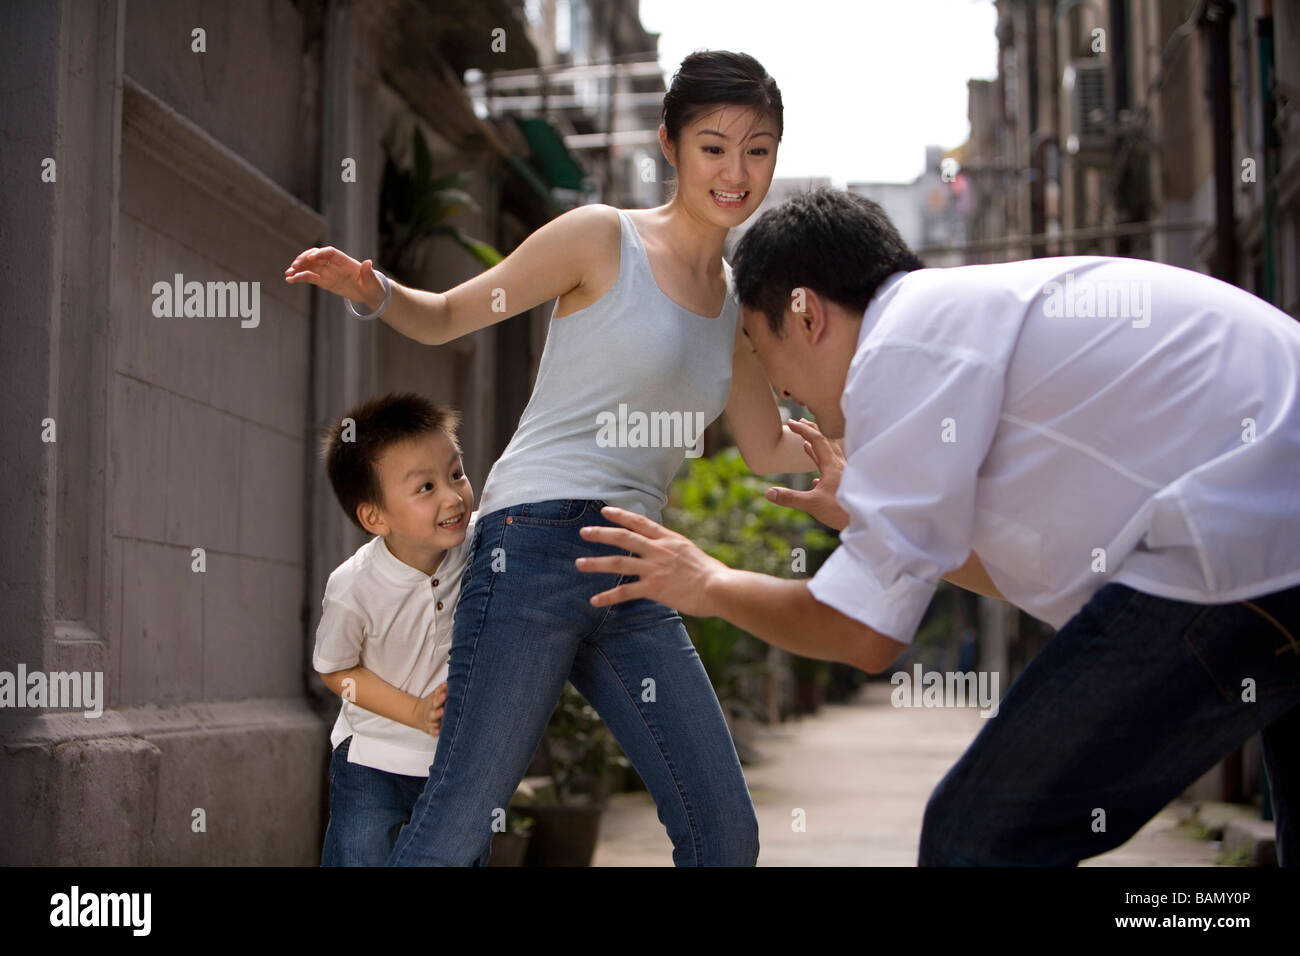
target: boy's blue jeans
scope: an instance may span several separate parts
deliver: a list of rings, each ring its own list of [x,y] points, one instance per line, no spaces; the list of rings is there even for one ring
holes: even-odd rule
[[[347,761],[351,740],[349,735],[334,749],[330,764],[330,815],[322,852],[321,866],[383,866],[395,843],[399,830],[409,819],[412,808],[424,787],[425,778],[389,772]]]
[[[592,607],[588,598],[625,580],[621,576],[583,573],[574,566],[576,557],[627,553],[580,537],[581,526],[610,523],[599,513],[604,501],[564,499],[518,505],[479,517],[456,612],[443,726],[428,781],[389,859],[389,865],[481,865],[490,849],[493,822],[500,819],[538,746],[567,678],[598,712],[650,790],[674,847],[673,860],[678,865],[754,865],[758,854],[757,820],[738,758],[716,696],[678,613],[646,599],[600,608]]]
[[[1232,604],[1203,605],[1163,599],[1112,582],[1100,589],[1027,666],[965,754],[937,786],[926,807],[919,857],[920,865],[1072,865],[1122,844],[1156,813],[1253,734],[1261,732],[1263,760],[1271,785],[1280,864],[1300,865],[1300,835],[1291,802],[1300,798],[1300,587]]]

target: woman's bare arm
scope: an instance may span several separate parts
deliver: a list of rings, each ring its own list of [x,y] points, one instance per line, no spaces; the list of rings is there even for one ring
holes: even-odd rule
[[[391,299],[381,319],[397,331],[423,344],[440,345],[520,313],[579,288],[595,274],[600,272],[601,259],[609,256],[611,230],[618,230],[617,213],[609,206],[594,204],[572,209],[536,230],[500,263],[444,293],[410,288],[391,280]],[[374,310],[383,302],[384,290],[369,260],[358,262],[332,246],[301,252],[286,271],[286,282],[309,282]]]
[[[748,468],[757,475],[808,472],[816,469],[815,463],[804,450],[805,439],[783,425],[776,397],[761,365],[755,356],[741,325],[737,323],[736,341],[734,346],[731,387],[725,411],[739,451]]]

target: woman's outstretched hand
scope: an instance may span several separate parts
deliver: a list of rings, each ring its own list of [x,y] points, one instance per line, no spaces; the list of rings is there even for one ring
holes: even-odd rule
[[[828,439],[814,423],[801,419],[787,422],[789,428],[805,439],[804,451],[813,459],[820,473],[811,490],[799,491],[778,486],[769,488],[767,498],[777,504],[802,510],[829,527],[842,531],[849,524],[849,515],[838,503],[835,496],[846,462],[841,442]]]
[[[327,246],[305,250],[295,258],[284,274],[287,283],[310,282],[327,291],[344,297],[356,303],[364,303],[371,312],[383,302],[385,290],[375,273],[370,259],[359,262],[336,248]]]

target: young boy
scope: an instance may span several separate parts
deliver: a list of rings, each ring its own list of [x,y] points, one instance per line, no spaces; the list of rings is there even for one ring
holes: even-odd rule
[[[322,854],[322,866],[383,866],[424,785],[434,758],[443,709],[454,612],[475,520],[473,489],[464,473],[457,439],[458,413],[410,393],[389,395],[366,402],[326,431],[321,452],[337,499],[352,521],[373,537],[329,575],[312,663],[325,685],[344,699],[331,735],[330,816]]]

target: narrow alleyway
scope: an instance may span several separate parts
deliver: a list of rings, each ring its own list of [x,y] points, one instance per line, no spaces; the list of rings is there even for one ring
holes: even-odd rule
[[[982,727],[978,709],[900,709],[889,705],[889,684],[872,683],[851,702],[824,707],[817,715],[759,731],[754,742],[762,762],[745,768],[760,824],[760,866],[832,865],[915,866],[924,807],[930,792]],[[647,793],[617,794],[603,818],[593,866],[671,865],[671,845]],[[1216,849],[1176,831],[1175,812],[1166,809],[1126,844],[1083,865],[1121,866],[1212,865]],[[807,827],[801,832],[792,827],[796,810],[801,810]]]

